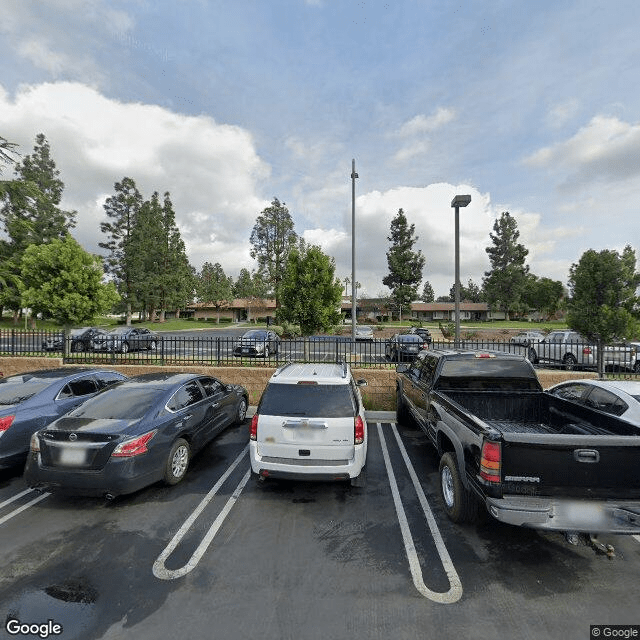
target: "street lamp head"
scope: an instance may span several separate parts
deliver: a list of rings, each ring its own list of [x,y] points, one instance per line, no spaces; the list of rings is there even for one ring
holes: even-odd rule
[[[470,203],[471,199],[471,195],[456,195],[453,199],[451,203],[451,207],[466,207]]]

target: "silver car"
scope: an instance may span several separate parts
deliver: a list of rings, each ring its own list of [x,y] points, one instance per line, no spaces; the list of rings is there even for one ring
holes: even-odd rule
[[[564,382],[547,389],[551,394],[591,408],[597,409],[606,413],[620,417],[638,427],[640,436],[640,381],[630,380],[608,380],[583,379]]]

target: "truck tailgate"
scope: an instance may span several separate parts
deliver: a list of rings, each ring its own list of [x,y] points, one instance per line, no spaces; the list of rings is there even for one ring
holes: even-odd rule
[[[544,434],[503,432],[502,467],[503,493],[548,496],[559,496],[585,498],[628,499],[640,499],[640,436],[589,436],[582,434]]]

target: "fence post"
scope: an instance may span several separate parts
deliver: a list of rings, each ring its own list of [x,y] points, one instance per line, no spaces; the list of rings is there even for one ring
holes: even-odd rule
[[[217,364],[220,365],[220,359],[221,361],[220,354],[220,337],[216,335],[216,356]]]
[[[14,356],[15,354],[15,329],[12,329],[11,332],[11,355]]]

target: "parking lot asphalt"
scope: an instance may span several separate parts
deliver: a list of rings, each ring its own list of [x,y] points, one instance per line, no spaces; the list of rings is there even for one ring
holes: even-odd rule
[[[602,538],[616,550],[611,557],[599,554],[590,545],[570,545],[561,534],[510,527],[485,516],[477,525],[459,526],[449,522],[439,503],[437,457],[421,432],[412,425],[396,424],[393,412],[368,412],[369,441],[366,484],[362,488],[343,483],[259,481],[249,475],[247,451],[249,421],[226,431],[196,457],[184,481],[175,487],[157,485],[112,501],[36,493],[27,488],[19,472],[0,475],[0,619],[5,637],[44,637],[9,634],[6,621],[13,619],[27,625],[50,622],[61,626],[61,633],[46,636],[80,640],[133,638],[143,640],[183,637],[236,639],[469,638],[590,639],[590,625],[640,625],[640,539],[610,535]]]

